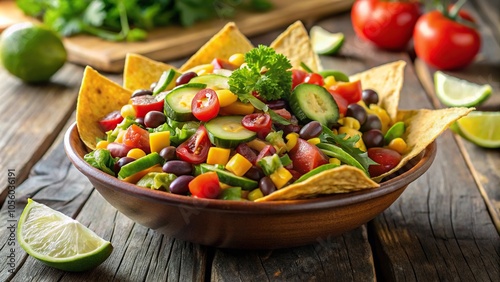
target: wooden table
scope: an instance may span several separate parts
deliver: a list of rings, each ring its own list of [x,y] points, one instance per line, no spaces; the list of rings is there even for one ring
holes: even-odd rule
[[[0,281],[157,281],[161,280],[232,281],[286,280],[355,281],[381,280],[414,281],[460,280],[467,281],[500,281],[500,150],[490,150],[479,148],[447,131],[437,139],[438,153],[429,171],[409,186],[400,198],[388,209],[369,223],[339,237],[320,238],[314,245],[271,251],[244,251],[220,249],[198,245],[164,236],[131,221],[108,204],[84,177],[71,165],[64,152],[61,139],[68,125],[74,122],[74,110],[83,68],[67,63],[49,85],[33,86],[22,84],[0,68],[0,157],[0,192],[3,204],[0,215],[0,256]],[[28,197],[32,198],[75,218],[104,238],[111,240],[114,250],[110,257],[96,269],[82,273],[67,273],[47,267],[27,255],[13,239],[13,229]],[[400,59],[408,61],[400,108],[438,108],[443,107],[435,97],[430,77],[434,70],[428,68],[409,52],[391,53],[379,50],[360,40],[353,34],[348,13],[327,17],[315,22],[307,22],[308,27],[317,24],[331,31],[346,33],[346,41],[338,57],[322,57],[325,68],[341,69],[350,74],[384,63]],[[478,20],[483,38],[483,47],[477,61],[468,68],[450,73],[479,83],[491,83],[495,94],[479,109],[500,111],[500,66],[499,1],[469,1],[467,6]],[[284,29],[279,29],[251,39],[255,43],[268,43]],[[110,75],[114,79],[120,82],[120,76]]]

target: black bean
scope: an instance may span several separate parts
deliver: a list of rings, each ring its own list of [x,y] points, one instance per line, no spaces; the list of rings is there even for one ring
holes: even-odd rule
[[[378,93],[375,91],[371,89],[366,89],[362,91],[362,99],[367,106],[368,106],[371,104],[377,104],[379,101]]]
[[[379,131],[382,127],[381,121],[380,120],[378,116],[373,114],[369,114],[364,124],[362,125],[361,126],[360,130],[361,132],[365,132],[372,129],[379,129]]]
[[[355,118],[356,119],[359,121],[360,125],[364,124],[367,118],[367,113],[364,107],[358,104],[352,103],[353,104],[349,104],[347,108],[346,116]]]
[[[383,147],[384,145],[384,136],[380,129],[372,129],[367,131],[362,134],[362,138],[364,143],[367,148],[378,147]]]
[[[275,191],[276,191],[276,187],[269,176],[266,176],[262,178],[261,179],[259,182],[259,186],[264,196],[268,195]]]
[[[160,156],[168,162],[168,161],[175,160],[176,158],[176,148],[173,146],[170,146],[163,148],[159,153]]]
[[[260,167],[256,166],[252,166],[245,174],[244,176],[253,180],[257,181],[261,179],[264,175],[262,170]]]
[[[159,111],[151,111],[147,113],[144,118],[144,122],[145,126],[151,128],[155,128],[165,123],[166,121],[166,117],[164,113]]]
[[[163,165],[162,170],[167,173],[171,173],[176,175],[178,176],[183,175],[187,175],[192,173],[192,167],[190,163],[180,160],[172,160],[167,162]]]
[[[189,192],[189,182],[195,178],[191,175],[181,175],[171,182],[170,186],[169,187],[170,192],[174,194],[185,195]]]
[[[133,92],[131,97],[133,98],[136,97],[148,95],[152,95],[154,93],[151,90],[147,89],[138,89]]]
[[[193,72],[186,72],[179,76],[176,80],[176,86],[177,86],[189,83],[189,81],[193,78],[197,76],[197,73]]]
[[[123,166],[135,160],[134,158],[128,157],[122,157],[115,163],[114,168],[113,167],[115,173],[118,174],[118,173]]]
[[[306,140],[317,137],[321,134],[322,130],[323,129],[321,124],[317,121],[311,121],[302,127],[299,133],[299,134],[301,138]]]

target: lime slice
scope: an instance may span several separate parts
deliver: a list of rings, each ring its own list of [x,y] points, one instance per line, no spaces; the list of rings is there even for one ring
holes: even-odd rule
[[[434,75],[435,90],[437,96],[443,104],[453,107],[469,107],[478,105],[486,100],[492,94],[492,88],[489,84],[481,85],[477,84],[448,75],[440,71],[436,71]]]
[[[95,267],[102,263],[111,253],[113,248],[110,242],[101,238],[85,226],[73,219],[44,205],[28,199],[28,203],[23,211],[18,224],[17,236],[20,246],[30,255],[44,263],[55,268],[67,271],[84,271]]]
[[[311,43],[314,50],[317,54],[324,55],[331,55],[336,53],[340,49],[344,42],[345,38],[343,33],[331,33],[319,26],[313,26],[310,31]]]
[[[461,136],[479,146],[487,148],[500,148],[500,112],[489,112],[473,111],[466,116],[461,118],[453,125],[450,128],[455,132]]]

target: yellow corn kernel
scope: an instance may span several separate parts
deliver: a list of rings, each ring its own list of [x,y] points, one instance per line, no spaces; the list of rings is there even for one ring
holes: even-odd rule
[[[115,142],[122,143],[123,143],[123,138],[125,134],[126,131],[124,130],[123,130],[119,131],[119,132],[116,139],[115,138]]]
[[[338,134],[345,134],[349,137],[355,136],[356,135],[360,135],[361,137],[361,132],[358,131],[358,130],[345,126],[341,126],[338,130]]]
[[[373,104],[372,103],[369,107],[372,112],[378,116],[381,122],[382,126],[381,131],[385,134],[389,128],[389,124],[391,123],[391,119],[385,109],[384,109],[377,105]]]
[[[240,67],[245,61],[244,54],[240,53],[236,53],[232,55],[228,58],[229,63],[230,63],[238,67]]]
[[[163,131],[159,132],[154,132],[149,134],[149,140],[151,152],[158,152],[158,153],[164,148],[170,146],[170,131]]]
[[[292,175],[286,168],[282,167],[281,167],[276,170],[276,171],[269,175],[269,176],[276,187],[278,189],[282,188],[288,181],[292,179],[293,176]]]
[[[230,90],[226,89],[221,89],[215,91],[217,95],[219,101],[220,107],[226,107],[230,105],[238,100],[238,96],[231,92]]]
[[[320,138],[316,137],[317,138],[312,138],[307,140],[307,142],[309,142],[311,144],[315,145],[320,143],[321,142]]]
[[[344,117],[343,120],[343,126],[346,126],[353,129],[358,130],[359,130],[361,126],[358,120],[352,117]]]
[[[138,148],[133,148],[127,153],[127,157],[132,157],[130,158],[138,159],[142,157],[146,156],[146,153],[142,150]]]
[[[330,164],[335,164],[340,165],[341,163],[341,161],[339,159],[335,158],[330,158],[329,161]]]
[[[401,154],[404,154],[407,148],[407,144],[406,143],[402,138],[398,137],[399,138],[395,138],[392,140],[390,142],[387,146],[388,148],[393,150]]]
[[[250,114],[254,112],[254,108],[252,104],[248,103],[244,103],[240,101],[237,101],[225,107],[221,107],[220,111],[222,114],[229,115],[245,115]]]
[[[248,200],[253,201],[257,200],[258,199],[263,197],[264,196],[262,192],[259,188],[258,188],[249,192],[248,196]]]
[[[214,164],[226,165],[228,162],[230,154],[230,149],[215,147],[210,147],[207,158],[207,163],[209,164],[216,165]]]
[[[226,169],[231,172],[238,176],[242,176],[252,167],[252,163],[247,159],[237,152],[227,163],[226,165]]]
[[[365,145],[363,139],[360,138],[358,142],[355,143],[355,147],[360,149],[361,151],[366,152],[367,150]]]
[[[337,81],[336,81],[334,76],[326,76],[328,77],[324,78],[324,87],[328,89],[330,87],[337,83]]]
[[[198,76],[205,74],[213,73],[214,67],[214,65],[210,64],[204,64],[196,66],[184,72],[193,72],[197,73]]]
[[[96,149],[106,149],[109,143],[109,142],[105,140],[103,140],[99,141],[96,145]]]
[[[286,137],[287,142],[286,143],[286,150],[289,151],[293,149],[297,143],[299,136],[299,134],[294,132],[287,134]]]
[[[129,116],[131,117],[135,117],[136,115],[136,114],[135,110],[131,104],[127,104],[121,107],[120,113],[123,118],[125,118]]]

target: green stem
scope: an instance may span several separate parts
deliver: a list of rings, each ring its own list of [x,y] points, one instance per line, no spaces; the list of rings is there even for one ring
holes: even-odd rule
[[[457,19],[458,14],[463,5],[468,1],[466,0],[459,0],[450,10],[448,14],[448,17],[454,20]]]

